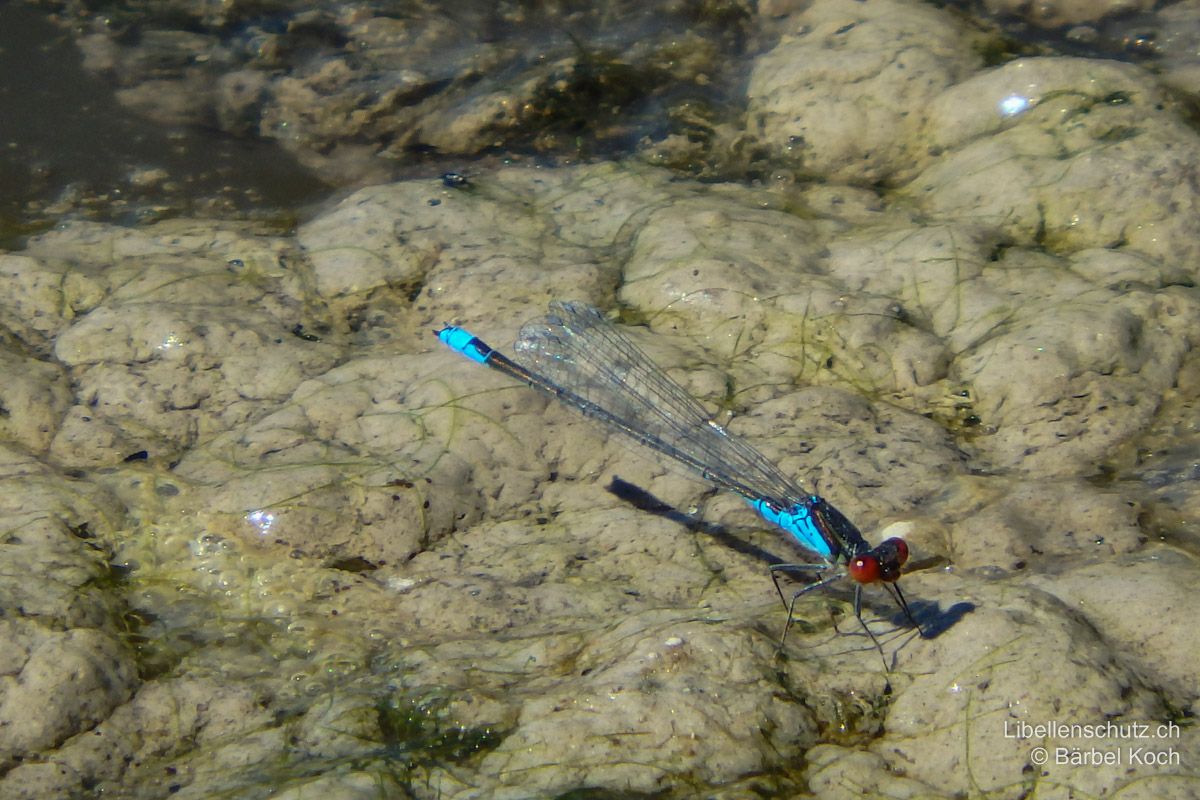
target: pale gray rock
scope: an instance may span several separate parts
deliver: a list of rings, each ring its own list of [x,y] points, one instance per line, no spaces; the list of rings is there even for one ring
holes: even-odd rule
[[[1195,133],[1153,76],[1135,66],[1076,59],[1028,59],[985,69],[958,21],[927,4],[770,5],[815,23],[764,54],[754,72],[777,77],[772,102],[817,122],[828,94],[819,187],[697,182],[637,163],[478,170],[465,188],[421,178],[368,187],[317,211],[291,235],[187,219],[135,229],[73,221],[0,259],[0,321],[18,396],[31,398],[0,449],[0,669],[4,797],[362,796],[368,789],[433,798],[560,796],[573,792],[756,796],[1020,796],[1048,791],[1154,797],[1194,795],[1198,737],[1189,726],[1155,744],[1178,751],[1184,766],[1035,764],[1035,746],[1124,753],[1135,741],[1119,736],[1010,735],[1012,723],[1178,722],[1197,707],[1193,544],[1196,347],[1200,305],[1195,288]],[[853,617],[845,584],[799,598],[789,638],[767,562],[810,558],[734,498],[628,446],[539,393],[446,351],[432,334],[444,322],[464,324],[503,351],[551,297],[592,302],[714,413],[804,487],[827,495],[872,541],[904,531],[913,553],[901,585],[927,637],[919,637],[879,586],[864,587],[863,614],[884,658]],[[314,63],[293,98],[298,105],[325,80],[337,105],[354,95],[354,75]],[[412,41],[402,19],[361,23],[374,48],[400,52]],[[638,508],[605,488],[617,476],[657,497]],[[257,85],[218,86],[243,123]],[[341,136],[317,111],[299,137]],[[456,133],[468,142],[490,108],[484,99]],[[832,45],[836,62],[788,61]],[[361,105],[361,125],[400,94]],[[793,64],[823,87],[787,83]],[[429,76],[417,70],[395,83],[416,91]]]
[[[1148,75],[1132,65],[1096,60],[1056,58],[1014,61],[949,89],[933,106],[928,129],[945,153],[903,189],[905,194],[938,219],[962,219],[967,208],[970,220],[999,230],[1017,242],[1064,254],[1090,248],[1118,248],[1193,270],[1200,256],[1200,215],[1191,186],[1200,167],[1194,134],[1160,87]]]
[[[800,172],[843,183],[860,184],[905,180],[929,160],[928,145],[919,137],[931,102],[940,93],[970,75],[982,63],[972,43],[982,37],[976,32],[926,4],[905,0],[847,4],[836,0],[819,0],[789,21],[794,27],[771,51],[756,59],[748,87],[747,130],[762,140],[774,155]]]

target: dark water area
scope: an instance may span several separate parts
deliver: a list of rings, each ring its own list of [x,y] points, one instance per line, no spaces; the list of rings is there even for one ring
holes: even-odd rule
[[[780,166],[737,135],[744,125],[746,77],[755,56],[774,47],[790,5],[784,1],[757,10],[757,19],[741,3],[615,3],[604,8],[581,3],[367,3],[358,8],[280,2],[249,6],[78,2],[0,3],[0,244],[11,244],[64,218],[81,217],[129,224],[179,216],[259,219],[282,229],[333,192],[408,177],[477,171],[516,161],[562,164],[633,156],[693,178],[739,182],[764,180]],[[987,39],[985,59],[997,65],[1019,57],[1059,54],[1144,62],[1194,51],[1195,29],[1168,15],[1118,15],[1095,25],[1039,26],[1038,21],[994,18],[972,3],[952,3]]]
[[[108,81],[83,69],[81,55],[69,33],[51,22],[44,11],[17,3],[0,4],[0,195],[0,243],[50,225],[60,213],[130,222],[189,212],[199,215],[271,217],[315,199],[329,189],[274,143],[193,126],[169,128],[141,118],[119,104]]]

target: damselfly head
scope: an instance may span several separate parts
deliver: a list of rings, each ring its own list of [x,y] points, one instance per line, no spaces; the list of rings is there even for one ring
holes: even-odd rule
[[[847,571],[851,578],[862,585],[881,581],[890,583],[896,581],[901,576],[901,568],[908,558],[909,553],[907,544],[902,538],[889,538],[872,550],[852,557],[849,561]]]

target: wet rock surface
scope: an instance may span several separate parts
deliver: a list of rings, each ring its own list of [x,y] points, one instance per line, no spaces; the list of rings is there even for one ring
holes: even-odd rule
[[[1197,705],[1195,603],[1197,330],[1195,172],[1200,141],[1177,99],[1146,69],[1089,58],[1022,58],[987,67],[958,18],[919,3],[866,5],[840,26],[841,4],[775,5],[768,19],[729,7],[730,30],[762,28],[763,53],[743,64],[752,86],[744,130],[791,175],[808,170],[821,181],[702,182],[638,158],[566,167],[489,166],[461,182],[431,177],[382,182],[331,200],[294,229],[184,217],[130,228],[69,219],[0,257],[0,483],[0,796],[9,797],[530,797],[582,792],[683,796],[899,793],[922,797],[1121,791],[1123,796],[1189,796],[1200,744],[1184,720]],[[807,558],[744,505],[635,450],[540,394],[449,353],[430,331],[460,323],[502,350],[551,297],[595,303],[729,428],[852,518],[871,541],[903,533],[913,554],[902,585],[925,636],[913,631],[882,590],[866,587],[863,612],[888,666],[854,619],[843,587],[804,596],[782,651],[783,616],[766,564]],[[243,122],[256,99],[295,80],[295,109],[317,84],[366,132],[404,103],[441,102],[471,143],[518,94],[419,96],[420,76],[378,72],[391,93],[363,105],[347,29],[371,44],[372,59],[455,59],[450,37],[408,47],[414,25],[367,11],[300,15],[256,57],[285,59],[296,36],[335,58],[277,75],[228,77],[217,87],[194,34],[163,38],[162,80],[238,93]],[[297,117],[296,152],[318,141],[324,169],[342,158],[346,131]],[[811,50],[863,67],[804,72]],[[668,504],[630,504],[615,477]],[[90,58],[130,59],[95,33]],[[215,27],[239,12],[206,6]],[[819,80],[831,102],[827,110],[805,84]]]

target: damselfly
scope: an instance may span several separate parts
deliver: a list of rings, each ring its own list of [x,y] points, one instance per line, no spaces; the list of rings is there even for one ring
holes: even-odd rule
[[[904,539],[890,538],[872,549],[856,527],[826,499],[803,489],[754,448],[716,423],[703,406],[591,306],[572,302],[552,302],[549,314],[521,329],[511,359],[462,328],[449,325],[436,332],[442,342],[467,357],[539,389],[605,426],[683,465],[717,487],[740,495],[766,520],[788,532],[799,546],[817,558],[809,563],[772,563],[770,570],[776,589],[788,612],[781,647],[791,625],[797,600],[808,592],[847,577],[855,582],[853,608],[856,617],[882,656],[883,649],[862,616],[862,586],[875,583],[883,585],[912,624],[921,632],[897,583],[909,551]],[[780,572],[801,571],[815,574],[815,579],[794,593],[788,603],[778,581]]]

